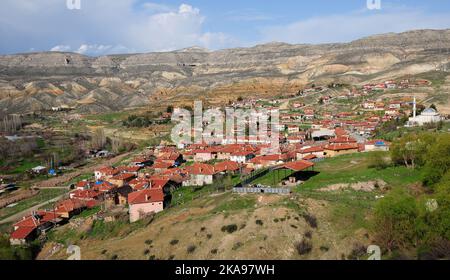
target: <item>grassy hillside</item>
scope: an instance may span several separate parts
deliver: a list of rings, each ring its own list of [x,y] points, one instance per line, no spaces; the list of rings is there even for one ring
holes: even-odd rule
[[[262,195],[242,195],[201,190],[197,190],[195,195],[189,195],[184,190],[184,195],[191,198],[182,204],[166,210],[153,219],[130,225],[126,220],[126,215],[114,222],[106,223],[85,217],[76,221],[77,226],[66,225],[54,231],[39,258],[47,258],[54,259],[65,258],[65,250],[60,250],[54,255],[49,254],[50,250],[58,242],[79,245],[82,249],[82,259],[320,259],[365,258],[364,248],[371,244],[372,238],[369,223],[376,195],[382,195],[382,189],[367,192],[348,189],[335,191],[321,191],[320,188],[334,184],[360,182],[382,179],[391,187],[402,186],[419,181],[407,168],[396,167],[379,171],[368,168],[370,154],[355,154],[327,160],[318,164],[315,170],[321,172],[299,187],[292,196]]]

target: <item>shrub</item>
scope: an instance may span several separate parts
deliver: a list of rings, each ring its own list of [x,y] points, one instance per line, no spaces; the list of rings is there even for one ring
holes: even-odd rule
[[[389,163],[386,157],[387,155],[387,153],[383,152],[371,152],[370,155],[368,166],[369,168],[373,168],[378,170],[382,170],[387,168],[388,166],[389,168]]]
[[[211,239],[212,238],[212,234],[208,234],[206,235],[208,239]]]
[[[238,242],[234,244],[232,248],[232,250],[236,250],[240,248],[243,244],[240,242]]]
[[[111,256],[111,260],[117,260],[118,259],[118,255],[115,254]]]
[[[313,228],[317,228],[317,221],[316,217],[308,213],[304,213],[306,214],[303,214],[303,217],[308,224]]]
[[[278,217],[277,219],[276,217],[273,221],[276,223],[280,222],[279,221]]]
[[[321,251],[325,252],[329,251],[329,247],[327,246],[321,246],[320,249]]]
[[[107,252],[106,248],[105,250],[102,250],[101,254],[103,255],[107,253]]]
[[[291,224],[290,226],[293,228],[297,229],[298,227],[295,225]]]
[[[145,249],[144,251],[144,255],[148,255],[150,252],[150,250],[149,249]]]
[[[255,222],[257,225],[262,226],[263,225],[263,221],[261,220],[256,220]]]
[[[202,232],[204,232],[206,229],[206,227],[203,227],[199,230]]]
[[[218,253],[218,249],[212,249],[210,252],[212,253],[210,254],[214,254],[214,255]]]
[[[352,260],[358,260],[360,259],[367,254],[366,247],[360,244],[355,244],[353,247],[353,248],[347,259]]]
[[[295,244],[295,247],[299,255],[305,255],[310,253],[312,249],[312,244],[311,242],[306,240],[302,240],[302,241]]]
[[[375,206],[374,227],[376,234],[376,239],[379,244],[386,249],[391,250],[402,247],[406,247],[414,244],[417,237],[417,229],[416,227],[419,213],[415,198],[402,189],[395,189],[384,198],[378,201]]]
[[[196,246],[194,245],[189,245],[187,248],[187,252],[188,254],[192,254],[196,249]]]
[[[221,228],[222,232],[226,232],[230,234],[236,231],[237,231],[238,228],[236,224],[232,224],[224,226]]]
[[[306,231],[308,232],[305,232],[304,236],[309,239],[313,238],[312,237],[312,232],[310,231]]]
[[[147,240],[146,239],[145,244],[149,245],[152,244],[152,240]]]
[[[174,246],[175,245],[179,243],[179,240],[175,239],[174,239],[170,241],[170,245]]]

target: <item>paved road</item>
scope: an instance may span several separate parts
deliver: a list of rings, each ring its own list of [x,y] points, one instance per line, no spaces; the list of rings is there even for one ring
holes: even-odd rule
[[[0,225],[1,224],[18,221],[19,220],[23,217],[30,214],[33,211],[37,210],[41,207],[49,203],[55,202],[63,198],[65,194],[63,194],[59,196],[39,204],[35,206],[29,208],[13,215],[0,221]]]

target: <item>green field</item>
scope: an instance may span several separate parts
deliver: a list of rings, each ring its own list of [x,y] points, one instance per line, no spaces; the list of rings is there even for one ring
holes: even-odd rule
[[[369,168],[369,164],[371,153],[356,153],[358,154],[345,155],[333,158],[326,159],[322,162],[316,163],[314,170],[321,173],[313,177],[297,188],[297,191],[313,190],[334,184],[345,183],[350,183],[365,182],[380,179],[384,181],[390,186],[403,186],[420,181],[420,172],[400,166],[390,167],[382,170],[378,170],[374,168]]]
[[[7,218],[15,214],[37,205],[43,203],[56,197],[67,192],[67,190],[61,189],[44,189],[46,190],[41,190],[39,194],[31,198],[23,200],[13,207],[7,207],[0,209],[0,220]]]

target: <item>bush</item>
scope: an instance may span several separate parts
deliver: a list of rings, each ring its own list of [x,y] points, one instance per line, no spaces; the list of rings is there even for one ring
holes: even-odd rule
[[[212,234],[208,234],[206,235],[208,239],[211,239],[212,238]]]
[[[371,152],[370,155],[368,166],[370,168],[374,168],[378,170],[382,170],[387,168],[388,166],[389,168],[389,163],[386,157],[388,154],[384,152]]]
[[[232,248],[233,251],[234,249],[234,251],[240,248],[240,246],[241,248],[243,244],[240,242],[238,242],[234,244]]]
[[[306,240],[302,240],[302,241],[295,244],[295,247],[299,255],[305,255],[310,253],[312,249],[312,244],[311,242]]]
[[[401,247],[405,247],[410,245],[414,245],[417,236],[416,225],[418,214],[418,208],[416,204],[415,198],[402,189],[395,189],[384,198],[378,201],[375,206],[374,217],[374,228],[376,232],[376,237],[378,244],[387,249],[392,250]]]
[[[194,245],[189,245],[187,248],[187,252],[188,254],[192,254],[196,249],[196,246]]]
[[[175,245],[179,243],[179,240],[175,239],[174,239],[170,241],[170,245],[174,246]]]
[[[152,244],[153,241],[151,240],[147,240],[146,239],[145,244],[149,245]]]
[[[226,232],[230,234],[236,231],[237,231],[238,228],[236,224],[232,224],[224,226],[221,229],[222,232]]]
[[[306,231],[308,232],[305,232],[304,236],[309,239],[313,238],[312,237],[312,232],[310,231]]]
[[[318,224],[317,226],[317,221],[316,217],[308,213],[304,213],[306,214],[303,214],[303,217],[308,224],[313,228],[317,228]]]
[[[144,251],[144,255],[148,255],[150,252],[150,250],[149,249],[145,249]]]
[[[218,249],[212,249],[210,252],[212,253],[210,254],[214,254],[214,255],[218,253]]]
[[[255,223],[260,226],[263,226],[263,221],[261,220],[256,220]]]

